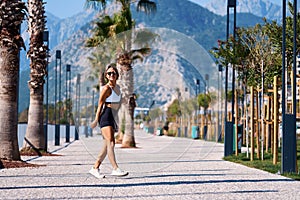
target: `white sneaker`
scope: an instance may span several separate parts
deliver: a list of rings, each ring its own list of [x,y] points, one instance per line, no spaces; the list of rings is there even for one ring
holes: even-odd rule
[[[105,176],[100,174],[100,170],[99,169],[95,169],[93,166],[91,170],[89,170],[89,173],[99,179],[104,178],[105,178]]]
[[[119,168],[117,168],[117,169],[112,171],[111,175],[116,176],[127,176],[128,174],[128,172],[124,171]]]

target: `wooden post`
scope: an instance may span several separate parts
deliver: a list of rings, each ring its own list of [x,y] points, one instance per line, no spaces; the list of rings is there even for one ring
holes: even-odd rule
[[[271,125],[270,136],[271,138],[270,137],[271,142],[270,140],[271,148],[271,152],[273,155],[274,149],[274,90],[273,93],[273,97],[270,98],[272,98],[270,107],[271,109]]]
[[[200,134],[200,138],[203,139],[204,139],[204,128],[206,121],[205,123],[206,119],[204,114],[201,114],[201,119]],[[204,112],[206,112],[205,110]]]
[[[260,113],[261,119],[261,138],[260,136],[261,142],[261,158],[263,161],[264,157],[264,144],[265,146],[264,142],[266,141],[265,138],[265,132],[266,128],[265,123],[265,112],[266,110],[264,102],[264,93],[262,92],[261,98],[263,98],[259,101],[261,102],[261,107],[260,105],[261,109]]]
[[[238,156],[238,119],[239,115],[238,102],[238,95],[237,90],[234,91],[235,95],[235,114],[234,112],[235,116],[235,123],[234,121],[235,125],[235,155]]]
[[[244,118],[244,121],[243,125],[244,123],[243,136],[243,141],[244,139],[243,143],[246,144],[247,151],[246,152],[247,158],[249,158],[249,128],[248,113],[249,109],[248,111],[247,100],[247,93],[245,88],[244,97],[244,110],[243,114]]]
[[[265,141],[266,151],[267,153],[269,149],[269,143],[270,139],[269,141],[270,127],[270,117],[271,119],[270,115],[271,111],[270,113],[270,104],[271,100],[269,99],[272,99],[268,96],[267,106],[265,107],[266,109],[266,133],[265,137],[266,135],[265,139],[266,137]]]
[[[273,99],[274,105],[273,103],[274,107],[273,111],[274,113],[274,135],[273,140],[274,138],[273,145],[274,143],[273,150],[273,164],[277,164],[278,160],[278,99],[277,76],[274,77],[273,90],[274,91],[273,95],[274,101]]]
[[[251,149],[250,160],[253,161],[254,159],[254,154],[255,150],[254,143],[254,130],[255,132],[254,127],[255,129],[254,124],[254,89],[252,85],[250,88],[250,117],[251,133],[251,137],[250,141]]]
[[[255,95],[256,103],[256,112],[255,110],[256,114],[255,112],[256,118],[256,137],[257,153],[257,157],[259,160],[260,156],[260,144],[259,140],[260,136],[260,129],[259,122],[260,118],[259,113],[259,104],[258,91],[256,91],[256,97]]]

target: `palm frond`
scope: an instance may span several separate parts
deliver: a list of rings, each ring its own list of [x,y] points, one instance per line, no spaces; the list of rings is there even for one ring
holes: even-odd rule
[[[144,58],[142,55],[136,55],[132,57],[133,62],[134,61],[139,60],[141,62],[143,62]]]
[[[140,29],[142,30],[137,30],[135,33],[135,35],[133,39],[134,40],[133,43],[137,45],[142,46],[145,44],[149,44],[155,42],[155,41],[160,39],[160,38],[159,34],[157,34],[149,30],[145,29]]]
[[[132,50],[131,53],[132,55],[136,54],[140,54],[144,56],[150,55],[151,53],[151,48],[149,47],[143,47],[145,48],[136,49]]]
[[[148,0],[140,0],[137,5],[137,11],[140,12],[145,12],[147,14],[155,13],[157,8],[156,7],[156,3],[152,1]]]
[[[94,30],[94,35],[93,37],[88,39],[86,43],[87,48],[88,47],[92,47],[99,46],[105,39],[110,37],[113,36],[112,30],[113,32],[114,21],[110,16],[106,15],[101,20],[96,22],[96,27]]]

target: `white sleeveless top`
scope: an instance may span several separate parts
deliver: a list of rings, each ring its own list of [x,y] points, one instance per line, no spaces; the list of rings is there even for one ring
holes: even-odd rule
[[[110,87],[112,91],[111,95],[108,97],[107,97],[105,102],[108,103],[119,103],[121,100],[121,94],[119,95],[117,95],[115,91]]]

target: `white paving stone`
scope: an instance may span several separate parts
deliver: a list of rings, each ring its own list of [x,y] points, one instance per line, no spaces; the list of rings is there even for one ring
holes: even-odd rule
[[[120,167],[130,172],[128,176],[120,178],[109,176],[112,167],[106,158],[100,170],[108,175],[103,179],[96,179],[88,173],[95,160],[102,144],[102,136],[87,137],[81,137],[80,140],[59,146],[48,145],[50,150],[62,156],[34,157],[22,157],[28,162],[45,166],[34,168],[4,169],[0,170],[0,199],[132,199],[144,200],[169,199],[194,199],[277,199],[300,199],[300,182],[289,179],[285,177],[222,160],[224,146],[220,144],[198,140],[160,136],[155,136],[136,130],[135,137],[138,148],[133,149],[121,148],[119,144],[116,145],[116,156]]]

